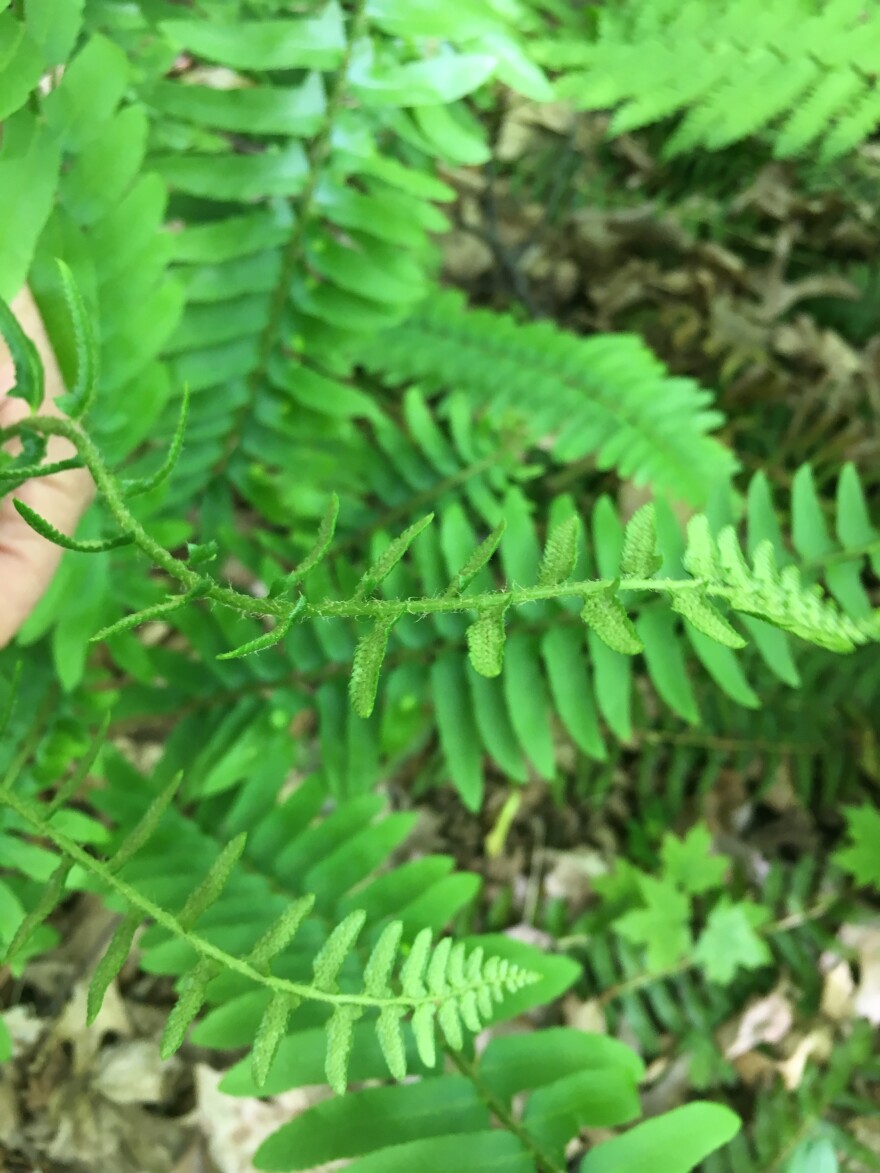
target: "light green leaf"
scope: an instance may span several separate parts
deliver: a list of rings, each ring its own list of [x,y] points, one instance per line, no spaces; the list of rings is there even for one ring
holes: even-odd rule
[[[300,926],[313,907],[315,899],[314,895],[308,895],[293,902],[280,916],[254,945],[248,958],[249,963],[258,970],[267,971],[270,961],[292,942]]]
[[[406,1009],[398,1006],[387,1006],[382,1009],[376,1024],[377,1036],[390,1073],[396,1080],[404,1080],[407,1071],[406,1051],[401,1021]]]
[[[621,554],[620,571],[622,576],[637,578],[652,578],[662,564],[662,559],[656,552],[657,538],[655,508],[653,503],[646,503],[630,519],[625,528],[623,549]]]
[[[809,1139],[800,1144],[784,1166],[783,1173],[839,1173],[840,1166],[834,1144],[828,1137],[821,1137],[817,1139]]]
[[[46,66],[56,66],[65,63],[75,45],[82,23],[84,0],[66,0],[60,6],[56,0],[28,0],[26,18],[28,34],[39,44]]]
[[[433,521],[434,514],[430,513],[409,527],[400,535],[394,538],[363,575],[357,587],[353,597],[357,599],[364,598],[373,593],[376,589],[406,553],[412,543]]]
[[[371,996],[381,997],[387,995],[390,990],[389,982],[397,956],[403,927],[401,921],[392,921],[386,926],[371,953],[364,971],[364,992]]]
[[[349,1064],[353,1042],[353,1030],[355,1022],[363,1013],[363,1007],[348,1004],[336,1005],[327,1028],[327,1049],[326,1070],[327,1082],[337,1095],[343,1095],[347,1085]]]
[[[837,852],[833,857],[836,863],[852,875],[858,884],[873,887],[880,890],[880,812],[874,807],[865,805],[860,807],[849,807],[844,812],[848,825],[848,833],[852,844]]]
[[[187,1029],[199,1012],[205,1001],[207,994],[207,987],[216,975],[218,967],[216,962],[210,959],[202,958],[193,970],[184,976],[178,994],[178,998],[166,1022],[160,1043],[160,1054],[163,1059],[167,1059],[177,1051],[183,1043]]]
[[[746,646],[746,641],[732,626],[717,608],[704,596],[693,590],[685,590],[674,595],[672,601],[672,609],[680,614],[701,633],[727,647],[734,649],[739,649]]]
[[[350,75],[352,90],[365,105],[420,106],[452,103],[464,97],[480,87],[495,72],[497,60],[493,55],[442,53],[425,60],[402,64],[397,62],[384,68],[377,63],[371,65],[365,60],[355,63]]]
[[[366,914],[360,909],[349,914],[340,924],[336,926],[313,962],[314,984],[317,989],[333,993],[336,989],[336,980],[339,972],[347,957],[353,948],[366,919]]]
[[[451,779],[467,808],[473,811],[479,808],[483,787],[483,751],[470,700],[465,667],[460,656],[452,650],[442,653],[431,667],[430,673],[431,687],[439,736]]]
[[[229,881],[246,845],[246,833],[241,833],[223,847],[206,876],[190,894],[177,918],[185,930],[190,930],[199,918],[218,898]]]
[[[639,888],[645,907],[628,912],[614,922],[614,931],[633,943],[646,947],[647,964],[651,971],[658,972],[672,967],[686,955],[692,944],[690,927],[691,909],[689,899],[669,882],[643,875],[639,877]]]
[[[538,582],[539,586],[553,586],[569,580],[574,571],[578,554],[578,541],[580,522],[576,515],[571,515],[552,529],[548,537],[539,571]]]
[[[432,935],[430,929],[423,928],[415,938],[400,974],[403,993],[410,998],[423,998],[427,992],[424,983],[424,972],[431,951]]]
[[[466,634],[470,661],[475,671],[484,677],[490,678],[500,676],[502,669],[505,639],[505,627],[504,618],[506,606],[490,608],[482,612],[477,620],[468,627]]]
[[[711,835],[704,823],[697,823],[682,840],[670,834],[664,835],[661,852],[664,879],[672,883],[685,892],[693,894],[704,893],[720,886],[723,882],[730,863],[725,856],[710,854],[712,845]]]
[[[349,691],[352,706],[356,714],[363,719],[369,718],[373,711],[383,661],[385,656],[389,634],[398,616],[393,614],[378,617],[373,623],[369,631],[362,635],[358,642],[353,659]]]
[[[446,592],[446,596],[454,596],[460,594],[474,579],[489,561],[496,550],[505,531],[506,523],[503,519],[474,551],[464,564],[450,584]]]
[[[647,608],[640,614],[635,625],[636,632],[644,646],[644,653],[651,681],[662,699],[677,713],[687,721],[695,725],[699,722],[700,716],[683,653],[681,642],[677,637],[673,618],[668,609],[654,606]]]
[[[345,35],[341,9],[337,3],[327,3],[319,17],[296,20],[240,20],[230,25],[204,18],[198,21],[174,20],[162,22],[161,29],[172,43],[193,54],[236,69],[266,72],[299,69],[331,69],[337,65],[345,48]]]
[[[606,1128],[618,1126],[639,1118],[640,1105],[637,1085],[632,1073],[622,1066],[599,1066],[590,1070],[572,1073],[539,1088],[529,1098],[522,1121],[540,1146],[562,1158],[567,1142],[583,1128]]]
[[[263,1015],[254,1040],[251,1058],[254,1081],[258,1087],[263,1087],[279,1046],[285,1034],[290,1013],[299,1003],[300,999],[286,992],[274,992],[270,1002]]]
[[[118,975],[129,955],[135,932],[143,920],[143,914],[138,908],[131,908],[116,929],[108,947],[95,969],[88,989],[86,1023],[90,1026],[97,1017],[108,989],[114,978]]]
[[[423,1003],[415,1012],[411,1021],[411,1027],[421,1061],[428,1067],[434,1067],[436,1063],[436,1044],[434,1022],[436,1007],[434,1003]]]
[[[719,984],[730,984],[739,968],[748,969],[759,968],[772,962],[772,955],[768,946],[755,930],[769,920],[769,911],[762,906],[747,901],[734,903],[727,896],[723,896],[709,914],[708,921],[696,944],[693,957],[703,969],[708,979]]]
[[[44,395],[44,376],[43,367],[37,348],[25,333],[9,305],[0,297],[0,336],[5,342],[13,363],[14,383],[8,394],[23,399],[35,413],[42,406]]]
[[[598,1145],[589,1152],[580,1165],[580,1173],[621,1173],[625,1170],[645,1169],[655,1173],[691,1173],[709,1155],[729,1142],[739,1131],[742,1122],[731,1110],[723,1106],[709,1103],[692,1103],[673,1110],[653,1119],[642,1122],[622,1135]]]

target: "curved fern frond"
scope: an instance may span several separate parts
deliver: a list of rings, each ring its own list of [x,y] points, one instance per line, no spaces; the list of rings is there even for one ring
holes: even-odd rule
[[[420,304],[400,326],[367,339],[357,347],[357,358],[371,371],[392,382],[414,381],[434,392],[451,389],[466,395],[474,409],[498,423],[510,416],[522,418],[532,442],[551,438],[553,459],[568,462],[594,456],[598,469],[615,469],[620,476],[673,493],[697,505],[704,504],[712,488],[731,475],[737,465],[730,451],[708,434],[723,421],[723,415],[709,407],[712,398],[691,380],[671,376],[638,337],[625,335],[578,338],[548,323],[521,324],[508,315],[466,308],[462,295],[447,291]]]
[[[698,147],[718,150],[757,132],[767,132],[778,157],[798,155],[817,147],[824,162],[842,156],[867,138],[880,120],[880,101],[871,64],[880,42],[880,26],[875,13],[849,0],[836,0],[818,5],[808,0],[737,0],[720,10],[709,0],[691,0],[683,5],[672,0],[633,0],[599,11],[596,39],[550,41],[543,42],[538,55],[546,66],[564,72],[558,88],[582,109],[612,109],[610,134],[620,134],[683,112],[681,123],[666,142],[666,153],[671,156]]]

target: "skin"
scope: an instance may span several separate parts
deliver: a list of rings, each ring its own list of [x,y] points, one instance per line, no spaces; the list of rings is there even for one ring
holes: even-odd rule
[[[71,536],[94,493],[91,475],[85,470],[72,470],[31,481],[0,500],[0,647],[5,646],[13,637],[46,590],[58,566],[62,552],[58,547],[33,531],[14,509],[11,497],[16,496],[46,518],[59,530]],[[29,291],[25,289],[11,302],[11,307],[25,331],[37,347],[44,365],[46,395],[40,414],[61,416],[54,399],[64,391],[62,377],[37,307]],[[0,427],[8,427],[26,416],[29,410],[24,401],[7,395],[14,383],[14,368],[5,344],[0,338]],[[76,454],[64,437],[50,437],[45,460],[52,462],[66,459]]]

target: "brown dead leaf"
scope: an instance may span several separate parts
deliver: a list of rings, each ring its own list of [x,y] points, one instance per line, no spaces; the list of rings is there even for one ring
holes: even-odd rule
[[[253,87],[255,83],[250,79],[226,67],[200,64],[188,69],[183,78],[184,84],[199,85],[218,90],[231,90]]]
[[[837,959],[828,970],[824,978],[821,1002],[821,1010],[825,1016],[838,1022],[848,1020],[853,1014],[855,984],[850,964],[845,959]]]
[[[781,988],[754,1002],[747,1008],[738,1025],[736,1035],[725,1051],[726,1058],[733,1060],[749,1052],[762,1043],[779,1043],[791,1029],[794,1019],[792,1004]]]
[[[453,229],[444,237],[442,246],[444,270],[448,276],[454,280],[466,283],[487,272],[494,266],[494,258],[491,248],[473,232],[466,229]]]
[[[606,875],[609,869],[603,853],[588,848],[569,851],[546,850],[543,854],[545,863],[550,865],[544,877],[544,893],[549,899],[563,899],[571,909],[581,909],[593,892],[592,882],[596,877]]]
[[[541,104],[509,94],[508,106],[495,146],[495,156],[501,162],[511,162],[522,157],[538,140],[541,131],[548,131],[557,135],[567,135],[572,130],[575,119],[575,112],[571,104],[563,101]]]
[[[853,1010],[856,1016],[867,1020],[875,1026],[880,1026],[880,923],[855,925],[844,925],[839,934],[840,942],[857,953],[859,964],[859,981],[853,1003]]]
[[[796,1090],[801,1084],[808,1062],[826,1060],[830,1055],[833,1043],[833,1036],[831,1028],[823,1025],[812,1030],[799,1041],[790,1056],[785,1060],[776,1063],[776,1067],[781,1076],[786,1089],[790,1091]]]
[[[121,1042],[103,1048],[96,1060],[96,1069],[92,1082],[93,1088],[107,1099],[119,1104],[133,1103],[148,1104],[158,1104],[165,1100],[168,1082],[174,1071],[172,1064],[161,1059],[155,1041],[141,1039]]]
[[[187,1145],[188,1125],[169,1111],[178,1095],[179,1058],[163,1063],[158,1056],[158,1039],[134,1039],[130,1018],[114,984],[109,990],[94,1025],[86,1026],[86,984],[78,981],[57,1019],[42,1020],[15,1008],[5,1015],[14,1043],[13,1061],[4,1070],[0,1104],[5,1126],[0,1133],[13,1148],[39,1157],[47,1169],[55,1162],[122,1173],[165,1173]],[[146,1104],[163,1110],[155,1114],[143,1108]]]
[[[775,768],[771,785],[761,794],[762,802],[776,812],[781,814],[799,806],[798,794],[793,781],[791,763],[786,759],[782,759]]]
[[[690,1078],[691,1056],[685,1053],[655,1066],[652,1064],[646,1076],[646,1081],[650,1081],[641,1096],[644,1114],[649,1117],[666,1112],[685,1103],[688,1097]]]
[[[223,1073],[202,1064],[195,1067],[196,1107],[191,1117],[205,1135],[211,1157],[220,1173],[255,1173],[252,1158],[263,1141],[277,1129],[330,1095],[329,1091],[323,1088],[295,1089],[269,1101],[246,1097],[230,1097],[220,1091],[219,1086]],[[307,1173],[329,1173],[348,1162],[324,1165]]]
[[[594,998],[584,1001],[574,995],[569,995],[564,999],[562,1008],[564,1021],[569,1027],[589,1033],[600,1034],[608,1034],[607,1022],[604,1011],[599,1000]]]
[[[869,1116],[862,1116],[854,1118],[850,1123],[851,1132],[854,1138],[878,1158],[880,1158],[880,1114],[875,1113]]]
[[[758,1051],[750,1051],[738,1057],[732,1062],[739,1078],[749,1087],[767,1087],[773,1083],[777,1075],[775,1063],[770,1057]]]

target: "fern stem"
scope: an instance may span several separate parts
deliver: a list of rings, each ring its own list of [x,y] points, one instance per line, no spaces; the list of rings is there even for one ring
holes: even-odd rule
[[[541,1150],[524,1127],[502,1100],[481,1080],[478,1064],[466,1057],[462,1052],[447,1047],[443,1049],[460,1073],[472,1083],[477,1093],[492,1113],[503,1126],[516,1137],[534,1159],[537,1173],[566,1173],[566,1166],[556,1162],[554,1158]]]
[[[833,551],[821,556],[802,563],[804,570],[825,568],[830,565],[834,565],[852,561],[859,561],[867,557],[871,557],[880,553],[880,538],[864,545]]]
[[[71,420],[37,415],[29,417],[1,434],[4,438],[22,431],[32,431],[44,436],[55,435],[63,436],[75,444],[122,532],[130,536],[143,552],[170,575],[189,587],[194,587],[202,577],[180,560],[176,558],[151,537],[126,506],[115,480],[106,467],[94,442],[79,426]]]
[[[775,740],[764,738],[728,737],[688,730],[677,731],[673,730],[637,729],[633,731],[636,740],[645,744],[685,746],[708,750],[715,750],[730,754],[748,751],[779,755],[805,755],[816,754],[826,748],[824,742],[798,742]]]
[[[372,618],[389,617],[401,610],[412,615],[458,613],[464,610],[482,611],[503,605],[521,606],[528,603],[570,597],[582,598],[610,589],[671,593],[694,590],[728,598],[733,592],[725,586],[692,579],[665,579],[634,577],[617,580],[605,579],[525,587],[466,596],[417,597],[404,600],[364,599],[327,600],[307,603],[301,612],[302,618]],[[94,442],[76,423],[62,418],[32,416],[0,433],[0,439],[12,438],[21,431],[33,431],[43,435],[61,435],[75,444],[120,527],[154,563],[189,589],[202,582],[202,575],[171,554],[150,536],[129,510],[113,477],[105,465]],[[285,618],[292,605],[282,600],[260,599],[213,583],[205,595],[244,614]]]

